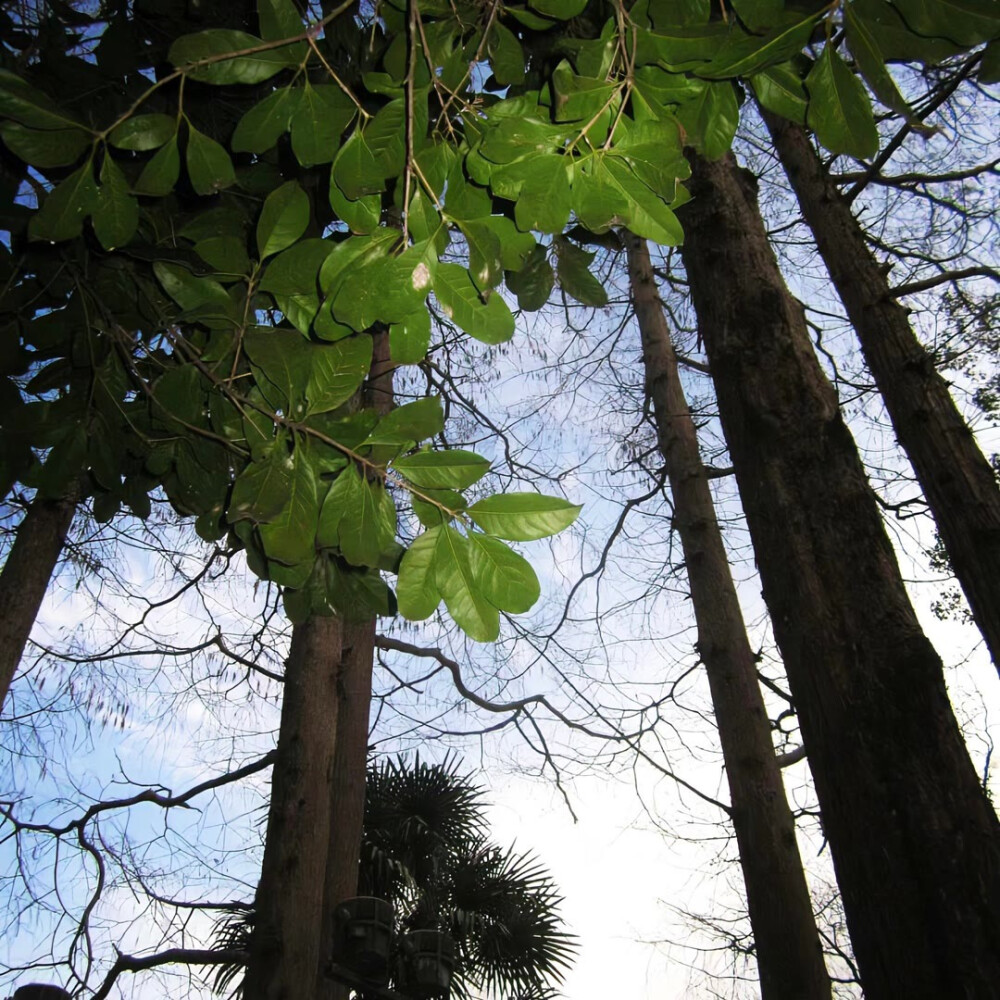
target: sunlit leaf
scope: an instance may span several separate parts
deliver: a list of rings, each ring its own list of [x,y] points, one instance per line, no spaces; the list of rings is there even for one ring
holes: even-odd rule
[[[503,343],[513,336],[515,325],[513,315],[500,295],[493,293],[487,302],[483,302],[466,269],[457,264],[443,264],[438,266],[434,284],[434,293],[445,315],[463,330],[475,338],[489,344]]]
[[[561,498],[532,493],[509,493],[495,495],[478,501],[468,509],[468,513],[475,523],[486,532],[501,538],[517,541],[527,541],[541,538],[560,532],[574,522],[582,508]]]
[[[308,225],[310,212],[309,197],[296,181],[288,181],[269,195],[265,201],[256,227],[256,242],[261,260],[287,248],[302,236]]]
[[[399,612],[405,618],[411,621],[421,621],[431,617],[442,599],[435,578],[435,552],[441,529],[433,526],[414,540],[405,553],[400,564],[396,589],[396,594]]]
[[[464,489],[474,484],[489,471],[490,465],[488,460],[472,452],[458,449],[450,449],[443,451],[422,451],[412,455],[397,459],[393,463],[393,468],[404,475],[415,487],[433,489]]]
[[[529,563],[500,540],[477,532],[471,532],[468,536],[471,568],[476,585],[489,602],[499,609],[511,613],[525,613],[536,603],[540,595],[540,586],[537,576]]]
[[[439,532],[433,558],[434,568],[434,580],[452,618],[469,637],[480,642],[493,642],[499,634],[499,611],[486,598],[478,586],[472,572],[469,556],[469,544],[466,538],[450,525],[443,525],[436,530]]]
[[[864,86],[834,49],[833,45],[827,44],[807,76],[805,83],[809,96],[807,120],[821,144],[832,152],[843,153],[862,159],[873,156],[878,150],[879,140],[871,106]]]
[[[155,113],[131,116],[114,128],[108,137],[110,143],[119,148],[135,151],[148,151],[159,148],[167,142],[177,131],[177,119],[173,116]]]
[[[47,194],[38,213],[33,216],[29,225],[29,234],[34,239],[55,242],[74,238],[81,233],[85,219],[98,208],[98,190],[94,180],[92,161],[88,159],[84,164],[61,182]]]
[[[186,161],[189,178],[194,189],[199,195],[211,195],[235,183],[236,179],[232,163],[228,154],[221,144],[199,131],[189,124],[186,152]]]
[[[297,62],[297,55],[287,46],[276,48],[264,48],[262,39],[244,32],[232,29],[212,28],[198,33],[181,36],[170,47],[168,59],[177,68],[184,69],[189,77],[198,81],[220,85],[229,84],[256,84],[266,80]]]

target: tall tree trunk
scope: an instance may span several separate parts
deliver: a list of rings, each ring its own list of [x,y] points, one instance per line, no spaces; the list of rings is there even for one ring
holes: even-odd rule
[[[632,297],[642,341],[647,393],[653,404],[659,443],[671,485],[676,526],[683,548],[698,632],[698,650],[707,673],[731,796],[731,815],[743,871],[763,1000],[830,1000],[831,989],[796,840],[795,828],[773,747],[769,721],[756,672],[756,661],[748,640],[691,414],[681,385],[676,358],[645,241],[627,233],[626,238]]]
[[[682,253],[717,393],[720,417],[732,458],[770,614],[800,722],[867,1000],[994,999],[1000,977],[1000,824],[977,778],[946,695],[940,658],[919,628],[856,448],[840,412],[836,395],[814,356],[801,306],[784,286],[760,216],[753,179],[729,157],[713,163],[695,156],[690,187],[693,198],[681,211],[687,237]]]
[[[69,498],[52,500],[35,497],[16,530],[15,538],[0,576],[0,710],[3,705],[43,599],[62,550],[75,513],[76,501]]]
[[[331,792],[331,811],[324,893],[322,941],[326,950],[333,940],[334,909],[343,900],[357,894],[365,801],[369,721],[375,646],[376,617],[357,622],[345,621],[343,625],[343,651],[338,678],[338,723]],[[388,413],[393,403],[393,374],[387,330],[377,330],[373,336],[373,360],[360,401],[381,415]],[[316,1000],[348,1000],[351,989],[323,975],[323,965],[330,956],[323,954],[317,984]]]
[[[777,151],[829,273],[855,329],[867,363],[882,396],[900,443],[910,460],[938,528],[943,544],[998,671],[1000,667],[1000,492],[993,471],[950,395],[948,385],[909,325],[908,310],[893,299],[887,277],[870,252],[860,225],[823,165],[804,130],[792,122],[762,112]]]
[[[244,1000],[299,1000],[313,996],[326,942],[322,941],[324,891],[331,813],[331,791],[337,729],[337,684],[342,642],[342,625],[339,617],[313,617],[294,628],[286,667],[281,716],[261,876],[255,900],[255,920],[244,987]]]

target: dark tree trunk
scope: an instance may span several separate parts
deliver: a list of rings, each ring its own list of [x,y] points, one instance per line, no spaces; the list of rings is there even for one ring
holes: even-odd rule
[[[943,544],[998,671],[1000,667],[1000,492],[993,471],[950,395],[948,385],[909,325],[908,310],[893,299],[887,277],[869,251],[863,233],[848,204],[830,178],[804,130],[790,122],[764,112],[764,120],[832,280],[855,329],[867,363],[880,392],[900,442],[908,456],[937,525]]]
[[[325,948],[333,940],[333,914],[338,903],[357,894],[365,801],[369,720],[375,647],[376,617],[364,621],[343,623],[343,652],[338,679],[338,726],[331,791],[331,812],[324,895],[322,940]],[[377,330],[373,337],[373,361],[359,402],[382,415],[388,413],[393,404],[393,375],[387,331]],[[323,955],[317,987],[316,1000],[348,1000],[350,988],[322,975]]]
[[[15,538],[0,576],[0,710],[3,705],[49,583],[62,550],[75,513],[76,503],[70,499],[51,500],[36,498],[29,506],[16,531]]]
[[[995,999],[1000,978],[1000,825],[973,768],[947,698],[940,659],[919,628],[854,443],[840,413],[835,392],[817,364],[800,305],[784,286],[759,213],[753,179],[729,157],[715,163],[694,158],[690,203],[681,210],[687,238],[682,253],[717,392],[719,409],[754,547],[766,601],[795,702],[867,1000]]]
[[[337,684],[342,642],[342,624],[338,617],[314,617],[295,627],[286,667],[283,700],[261,876],[255,900],[255,921],[244,988],[244,1000],[299,1000],[315,995],[317,978],[326,943],[322,941],[324,891],[331,813],[331,791],[337,726]]]
[[[795,828],[772,744],[770,725],[757,677],[755,657],[749,643],[706,473],[700,456],[695,426],[681,385],[676,358],[645,241],[627,233],[625,239],[628,255],[631,291],[642,342],[647,393],[653,404],[659,443],[669,477],[674,506],[674,523],[681,539],[698,631],[698,650],[707,673],[730,790],[732,819],[743,871],[763,1000],[829,1000],[831,989],[796,840]]]

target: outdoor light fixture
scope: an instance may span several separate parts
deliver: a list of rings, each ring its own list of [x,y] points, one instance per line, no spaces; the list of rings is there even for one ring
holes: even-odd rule
[[[401,985],[401,990],[409,996],[422,1000],[438,997],[447,997],[455,964],[455,945],[450,935],[438,930],[414,930],[404,937],[402,947],[405,980]]]
[[[387,983],[389,972],[389,960],[393,927],[393,908],[387,901],[374,897],[355,897],[343,901],[336,907],[333,951],[332,955],[334,962],[343,965],[364,979],[379,984]]]
[[[54,985],[38,984],[28,984],[17,989],[10,1000],[70,1000],[71,994],[62,988]]]

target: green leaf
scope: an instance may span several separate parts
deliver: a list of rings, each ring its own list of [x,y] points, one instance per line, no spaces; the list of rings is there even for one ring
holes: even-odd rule
[[[108,141],[116,147],[134,151],[149,151],[163,146],[177,132],[177,121],[175,117],[164,114],[155,113],[132,116],[115,127],[108,136]]]
[[[425,490],[421,490],[421,495],[411,494],[410,503],[421,524],[425,527],[430,527],[449,522],[453,519],[455,513],[463,511],[468,507],[467,502],[461,493],[451,490]]]
[[[260,290],[285,295],[316,293],[318,286],[318,277],[321,267],[336,245],[330,241],[317,238],[312,238],[299,241],[273,258],[267,266],[259,284]]]
[[[426,357],[430,341],[430,316],[426,308],[421,308],[398,322],[391,325],[389,333],[390,356],[395,364],[419,364]]]
[[[221,235],[206,238],[196,243],[194,248],[196,253],[217,272],[229,276],[241,276],[249,274],[251,270],[251,263],[243,239],[233,236]]]
[[[364,139],[374,158],[379,176],[385,178],[398,176],[402,172],[405,159],[405,140],[406,118],[405,102],[400,98],[390,102],[380,109],[364,131]]]
[[[83,165],[71,174],[47,194],[39,210],[32,218],[29,224],[29,234],[32,239],[54,242],[71,239],[80,234],[86,217],[92,214],[98,206],[98,190],[94,181],[92,160],[88,159]]]
[[[366,195],[378,194],[385,188],[384,180],[374,155],[368,144],[362,131],[359,127],[351,135],[338,152],[333,164],[332,180],[344,195],[351,201],[356,201]]]
[[[334,480],[322,504],[317,531],[317,545],[321,548],[329,548],[340,549],[340,527],[344,519],[358,519],[362,501],[362,477],[354,466],[350,464]]]
[[[360,503],[351,516],[346,516],[341,520],[339,530],[340,549],[345,559],[353,565],[377,567],[382,553],[390,548],[395,539],[396,523],[395,505],[380,482],[372,483],[360,476]],[[350,466],[341,475],[358,475],[357,470]]]
[[[518,228],[526,232],[537,231],[553,233],[561,232],[565,228],[571,209],[571,201],[568,168],[571,162],[564,156],[552,154],[542,154],[518,164],[521,189],[515,207],[515,218]]]
[[[905,116],[910,116],[910,111],[907,102],[900,92],[886,65],[885,59],[876,40],[862,19],[858,16],[851,5],[844,7],[844,22],[848,46],[864,78],[875,95],[885,106]]]
[[[488,50],[494,75],[499,83],[506,85],[518,85],[523,83],[525,78],[525,57],[521,46],[514,34],[500,22],[496,20],[491,33]]]
[[[437,265],[432,245],[426,243],[413,245],[401,254],[394,257],[384,255],[390,244],[383,240],[371,243],[371,250],[350,269],[342,273],[332,304],[333,313],[338,320],[358,330],[368,329],[376,322],[398,322],[421,307],[429,291]]]
[[[532,493],[511,493],[496,495],[479,500],[468,509],[468,514],[477,525],[489,534],[513,541],[528,541],[542,538],[560,532],[575,521],[581,509],[580,505],[574,505],[561,498]]]
[[[366,234],[374,232],[378,228],[381,218],[382,201],[379,194],[368,195],[356,200],[348,199],[334,181],[332,173],[329,188],[329,200],[336,217],[345,223],[351,232],[357,234]]]
[[[399,614],[411,621],[421,621],[431,617],[442,599],[435,578],[435,551],[441,531],[441,527],[432,527],[414,540],[405,553],[400,564],[396,589]]]
[[[909,29],[916,35],[943,38],[963,47],[969,48],[997,37],[1000,27],[996,4],[991,0],[894,0],[894,4],[899,10]]]
[[[185,71],[191,79],[218,85],[237,84],[255,84],[265,81],[280,71],[296,64],[299,58],[291,50],[296,46],[287,46],[241,55],[233,54],[260,47],[263,39],[238,30],[217,28],[182,36],[172,44],[168,53],[168,60],[176,67]]]
[[[476,586],[489,602],[500,610],[515,614],[527,612],[537,601],[540,595],[540,586],[537,576],[529,563],[500,540],[473,531],[468,536],[471,569]]]
[[[458,449],[450,449],[445,451],[422,451],[412,455],[397,459],[392,463],[394,470],[401,473],[418,489],[464,489],[474,484],[489,471],[490,465],[488,460],[472,452]]]
[[[284,328],[254,327],[245,332],[243,346],[251,362],[257,383],[269,404],[295,420],[304,416],[305,406],[306,384],[311,375],[312,354],[308,343],[298,332]]]
[[[732,0],[732,4],[740,18],[753,32],[770,27],[778,21],[782,15],[784,6],[782,0]]]
[[[468,271],[476,286],[482,292],[487,292],[498,284],[502,277],[502,250],[499,235],[483,220],[471,220],[458,225],[465,236],[469,251],[469,262]]]
[[[542,15],[563,21],[576,17],[582,13],[587,4],[587,0],[530,0],[529,6]]]
[[[595,255],[580,248],[564,238],[556,238],[555,245],[557,256],[557,273],[561,288],[584,306],[604,307],[608,302],[607,294],[601,282],[590,272],[590,265]]]
[[[339,87],[332,85],[312,85],[307,82],[291,118],[290,126],[293,152],[301,165],[307,167],[332,161],[340,148],[340,137],[356,113],[356,109]]]
[[[750,77],[750,82],[759,101],[764,108],[801,125],[805,125],[808,102],[808,98],[802,79],[790,63],[770,67]]]
[[[469,555],[469,543],[458,531],[449,525],[441,525],[439,532],[433,558],[435,582],[453,619],[471,639],[482,642],[492,642],[499,636],[499,611],[483,595],[473,576]]]
[[[180,170],[180,161],[177,136],[175,133],[146,164],[134,186],[136,194],[160,197],[170,193],[176,184]]]
[[[302,98],[303,89],[284,87],[270,94],[243,115],[233,134],[230,145],[234,152],[248,152],[260,154],[272,148],[288,128]]]
[[[477,221],[478,225],[486,226],[496,235],[500,242],[502,267],[506,270],[519,270],[526,262],[534,250],[536,243],[534,236],[530,233],[523,232],[516,227],[512,220],[505,216],[489,216]]]
[[[364,444],[411,445],[426,440],[441,432],[444,427],[444,413],[440,397],[427,397],[404,405],[397,407],[384,416],[366,439]]]
[[[263,460],[251,462],[235,480],[227,511],[229,521],[249,520],[257,524],[267,523],[273,520],[284,510],[291,488],[293,461],[284,442],[280,442],[269,450]]]
[[[55,104],[48,96],[32,87],[15,74],[5,70],[0,70],[0,117],[11,118],[30,128],[59,130],[82,126]]]
[[[235,183],[236,179],[232,163],[227,152],[221,144],[196,129],[188,122],[188,139],[186,151],[186,160],[189,178],[194,189],[199,195],[211,195]]]
[[[618,85],[603,79],[594,79],[576,75],[567,60],[563,60],[552,73],[553,97],[553,116],[557,122],[578,122],[591,123],[591,141],[598,141],[606,135],[610,119],[612,98],[619,89]],[[603,110],[609,117],[598,139],[594,120]]]
[[[458,326],[476,339],[489,344],[504,343],[513,336],[515,325],[513,315],[499,294],[490,295],[488,302],[484,304],[466,269],[457,264],[440,264],[437,269],[434,284],[434,293],[445,315]]]
[[[139,218],[139,208],[137,200],[129,193],[127,179],[109,155],[105,152],[100,176],[101,184],[98,195],[97,207],[92,220],[95,234],[105,250],[112,250],[129,242],[137,230]]]
[[[91,143],[93,137],[79,129],[56,129],[42,130],[32,129],[12,121],[5,121],[0,126],[0,134],[8,148],[17,156],[30,165],[42,168],[65,166],[73,164]]]
[[[317,316],[320,305],[319,297],[316,292],[285,295],[278,293],[273,293],[275,304],[285,317],[304,337],[308,338],[311,334],[314,320]]]
[[[296,448],[290,456],[290,477],[285,507],[276,517],[260,526],[260,536],[267,558],[294,570],[292,574],[285,573],[279,579],[269,565],[269,576],[286,585],[295,587],[296,581],[308,579],[315,557],[315,540],[319,510],[319,502],[316,479],[312,469],[301,450]]]
[[[579,223],[595,234],[600,234],[620,225],[629,215],[629,203],[620,186],[614,183],[604,166],[603,157],[594,157],[586,162],[583,168],[576,171],[573,187],[573,209]]]
[[[1000,82],[1000,41],[994,40],[987,45],[982,56],[978,77],[980,83],[986,85]]]
[[[517,297],[519,308],[529,311],[535,311],[542,308],[548,301],[554,286],[555,277],[545,247],[537,243],[533,251],[522,268],[515,272],[507,271],[505,277],[507,286]]]
[[[304,27],[300,16],[292,0],[258,0],[257,4],[259,29],[263,38],[269,41],[275,41],[290,38],[303,33]]]
[[[633,233],[661,245],[677,245],[683,240],[683,232],[679,222],[670,207],[635,175],[622,160],[612,157],[605,157],[606,172],[614,185],[624,194],[628,208],[624,222]]]
[[[265,201],[256,229],[256,242],[261,260],[289,247],[303,235],[309,223],[310,207],[308,196],[296,181],[289,181],[271,193]]]
[[[184,267],[165,261],[154,261],[153,266],[154,273],[165,291],[182,309],[189,312],[205,306],[212,306],[227,311],[231,305],[231,301],[222,285],[212,279],[195,275]]]
[[[708,81],[693,99],[679,106],[677,116],[687,135],[687,143],[709,159],[718,159],[730,149],[738,121],[738,106],[733,85],[730,81]]]
[[[805,85],[809,95],[807,120],[821,144],[834,153],[843,153],[862,159],[873,157],[878,150],[879,140],[871,106],[864,87],[829,42],[805,79]]]
[[[348,400],[359,389],[370,369],[372,353],[372,338],[363,334],[328,344],[308,344],[310,360],[308,381],[305,386],[305,393],[308,405],[307,410],[308,415],[334,410]]]
[[[767,67],[787,60],[798,53],[808,44],[816,26],[823,14],[820,12],[797,18],[788,23],[773,28],[762,37],[744,34],[737,29],[731,33],[707,66],[699,66],[693,71],[699,76],[712,79],[729,79],[755,73]]]

